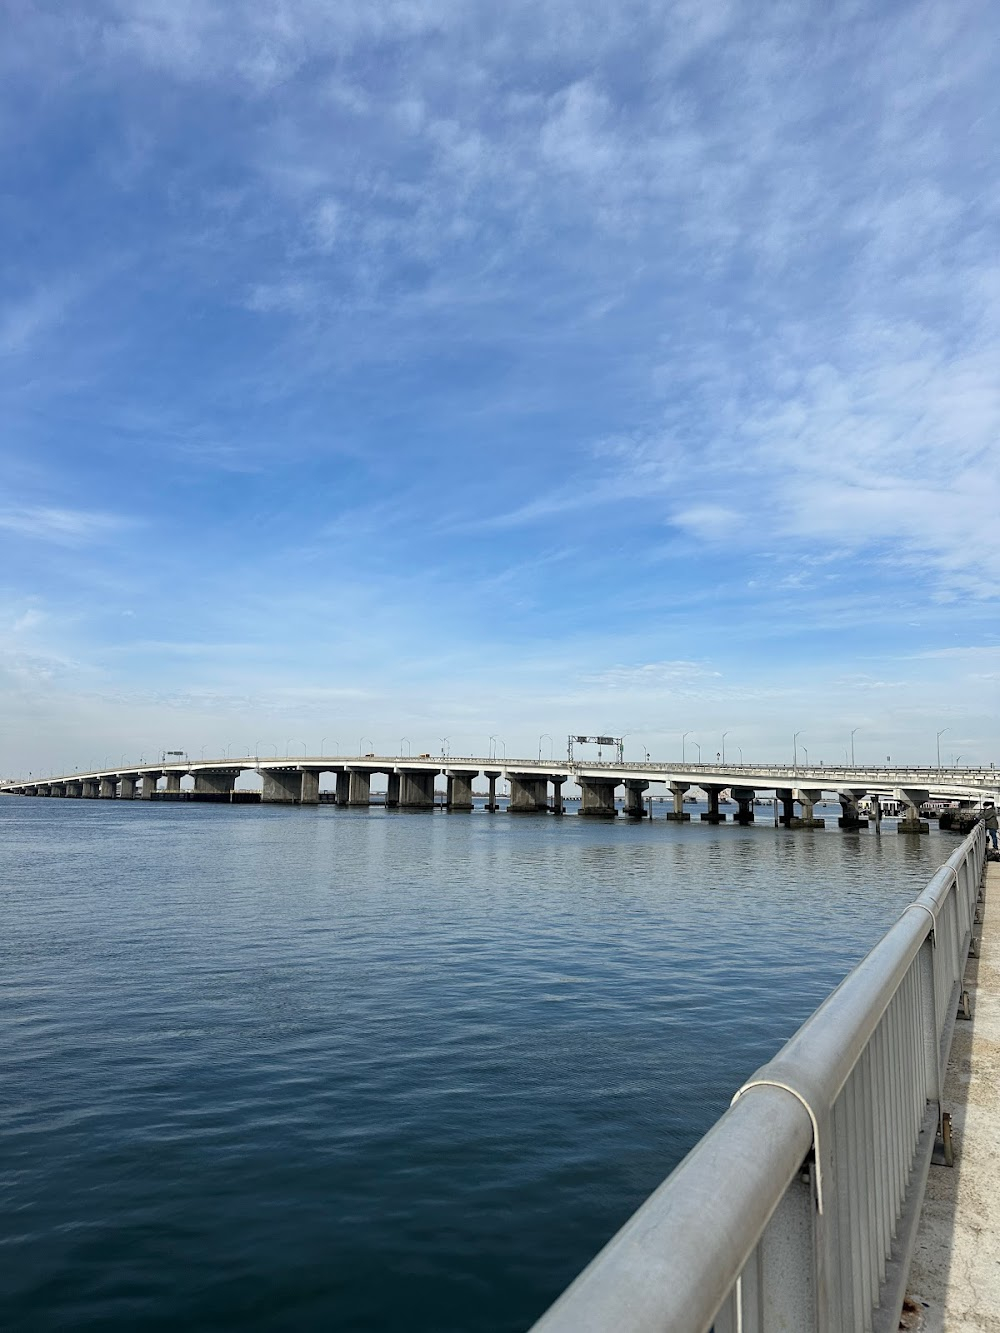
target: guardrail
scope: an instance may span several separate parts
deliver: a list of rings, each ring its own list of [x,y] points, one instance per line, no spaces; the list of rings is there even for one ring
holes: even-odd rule
[[[985,828],[979,824],[887,933],[774,1058],[739,1089],[731,1107],[541,1319],[532,1333],[752,1333],[896,1333],[926,1180],[936,1138],[949,1127],[940,1110],[944,1074],[959,1002],[968,1008],[963,983],[985,858]]]

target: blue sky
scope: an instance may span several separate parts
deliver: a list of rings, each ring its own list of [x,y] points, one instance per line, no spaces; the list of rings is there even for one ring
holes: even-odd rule
[[[1000,321],[999,14],[989,3],[593,3],[563,0],[215,3],[211,0],[84,0],[72,6],[13,0],[0,47],[0,423],[0,772],[47,771],[169,749],[365,747],[481,753],[498,734],[511,754],[562,748],[568,730],[630,732],[627,753],[677,754],[683,730],[707,752],[786,760],[797,729],[812,758],[841,762],[853,727],[859,759],[930,760],[942,727],[942,758],[998,762]]]

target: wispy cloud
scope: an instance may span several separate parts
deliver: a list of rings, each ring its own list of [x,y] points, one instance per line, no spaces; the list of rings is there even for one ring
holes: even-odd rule
[[[92,545],[109,540],[134,525],[133,521],[119,516],[105,513],[46,506],[27,506],[19,508],[0,509],[0,529],[22,538],[72,547]]]

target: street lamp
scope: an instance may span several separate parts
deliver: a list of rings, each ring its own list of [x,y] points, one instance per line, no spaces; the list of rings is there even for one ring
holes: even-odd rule
[[[647,765],[650,761],[650,752],[644,746],[644,761]]]
[[[698,754],[698,760],[697,760],[699,767],[701,764],[701,745],[697,742],[693,742],[697,748]]]
[[[402,757],[402,746],[405,741],[407,747],[407,754],[409,757],[412,753],[412,747],[409,738],[404,736],[400,738],[400,754]]]
[[[685,741],[687,736],[691,734],[690,732],[686,732],[682,734],[682,763],[685,762]]]
[[[552,758],[553,745],[552,738],[548,733],[543,733],[538,740],[538,761],[541,762],[542,742],[545,739],[549,739],[550,743],[550,762]]]
[[[300,740],[299,744],[301,744],[303,748],[303,757],[305,758],[307,755],[307,746],[305,741]]]
[[[230,750],[233,744],[234,743],[230,742],[226,744],[225,752],[225,756],[227,760],[230,758]]]
[[[358,751],[359,755],[363,755],[365,753],[364,746],[364,742],[366,738],[374,751],[374,743],[372,739],[363,736],[359,738],[359,744]]]
[[[937,766],[940,771],[941,767],[940,746],[940,738],[950,728],[946,727],[936,733],[937,757]]]
[[[742,748],[738,747],[740,767],[743,767],[743,755]]]
[[[728,731],[722,732],[721,743],[721,759],[723,766],[725,763],[725,740],[729,733]]]
[[[450,738],[446,736],[438,738],[442,744],[442,757],[448,757],[448,749]]]
[[[201,750],[200,756],[201,760],[204,760],[205,754],[206,745],[202,745]]]
[[[807,768],[809,765],[808,751],[807,747],[803,746],[805,757],[805,764]]]
[[[851,767],[855,767],[854,738],[856,731],[860,728],[856,727],[850,732],[851,750]]]
[[[797,767],[797,740],[802,731],[798,731],[793,734],[793,767]]]

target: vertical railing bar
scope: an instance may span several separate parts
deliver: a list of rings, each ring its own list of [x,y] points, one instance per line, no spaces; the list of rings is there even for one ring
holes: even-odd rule
[[[875,1087],[877,1136],[876,1193],[879,1211],[880,1263],[883,1269],[890,1247],[889,1164],[887,1151],[888,1141],[888,1112],[886,1102],[887,1074],[887,1047],[884,1016],[873,1035],[873,1048],[876,1059],[877,1082]]]
[[[861,1095],[861,1062],[860,1057],[844,1089],[847,1094],[851,1125],[851,1216],[857,1240],[857,1268],[855,1284],[855,1320],[864,1320],[864,1313],[871,1302],[872,1275],[868,1249],[868,1206],[864,1196],[864,1173],[861,1164],[861,1138],[864,1132],[864,1099]]]
[[[864,1050],[860,1063],[863,1098],[862,1137],[859,1154],[862,1169],[863,1197],[866,1208],[866,1244],[869,1289],[868,1302],[870,1307],[877,1298],[879,1281],[878,1231],[874,1185],[874,1118],[872,1049],[870,1041]]]
[[[850,1213],[850,1193],[846,1167],[848,1159],[848,1120],[843,1090],[836,1102],[833,1116],[834,1132],[834,1171],[837,1207],[836,1220],[837,1251],[836,1260],[838,1286],[839,1314],[831,1313],[830,1324],[831,1328],[839,1328],[852,1308],[856,1268],[855,1264]]]

